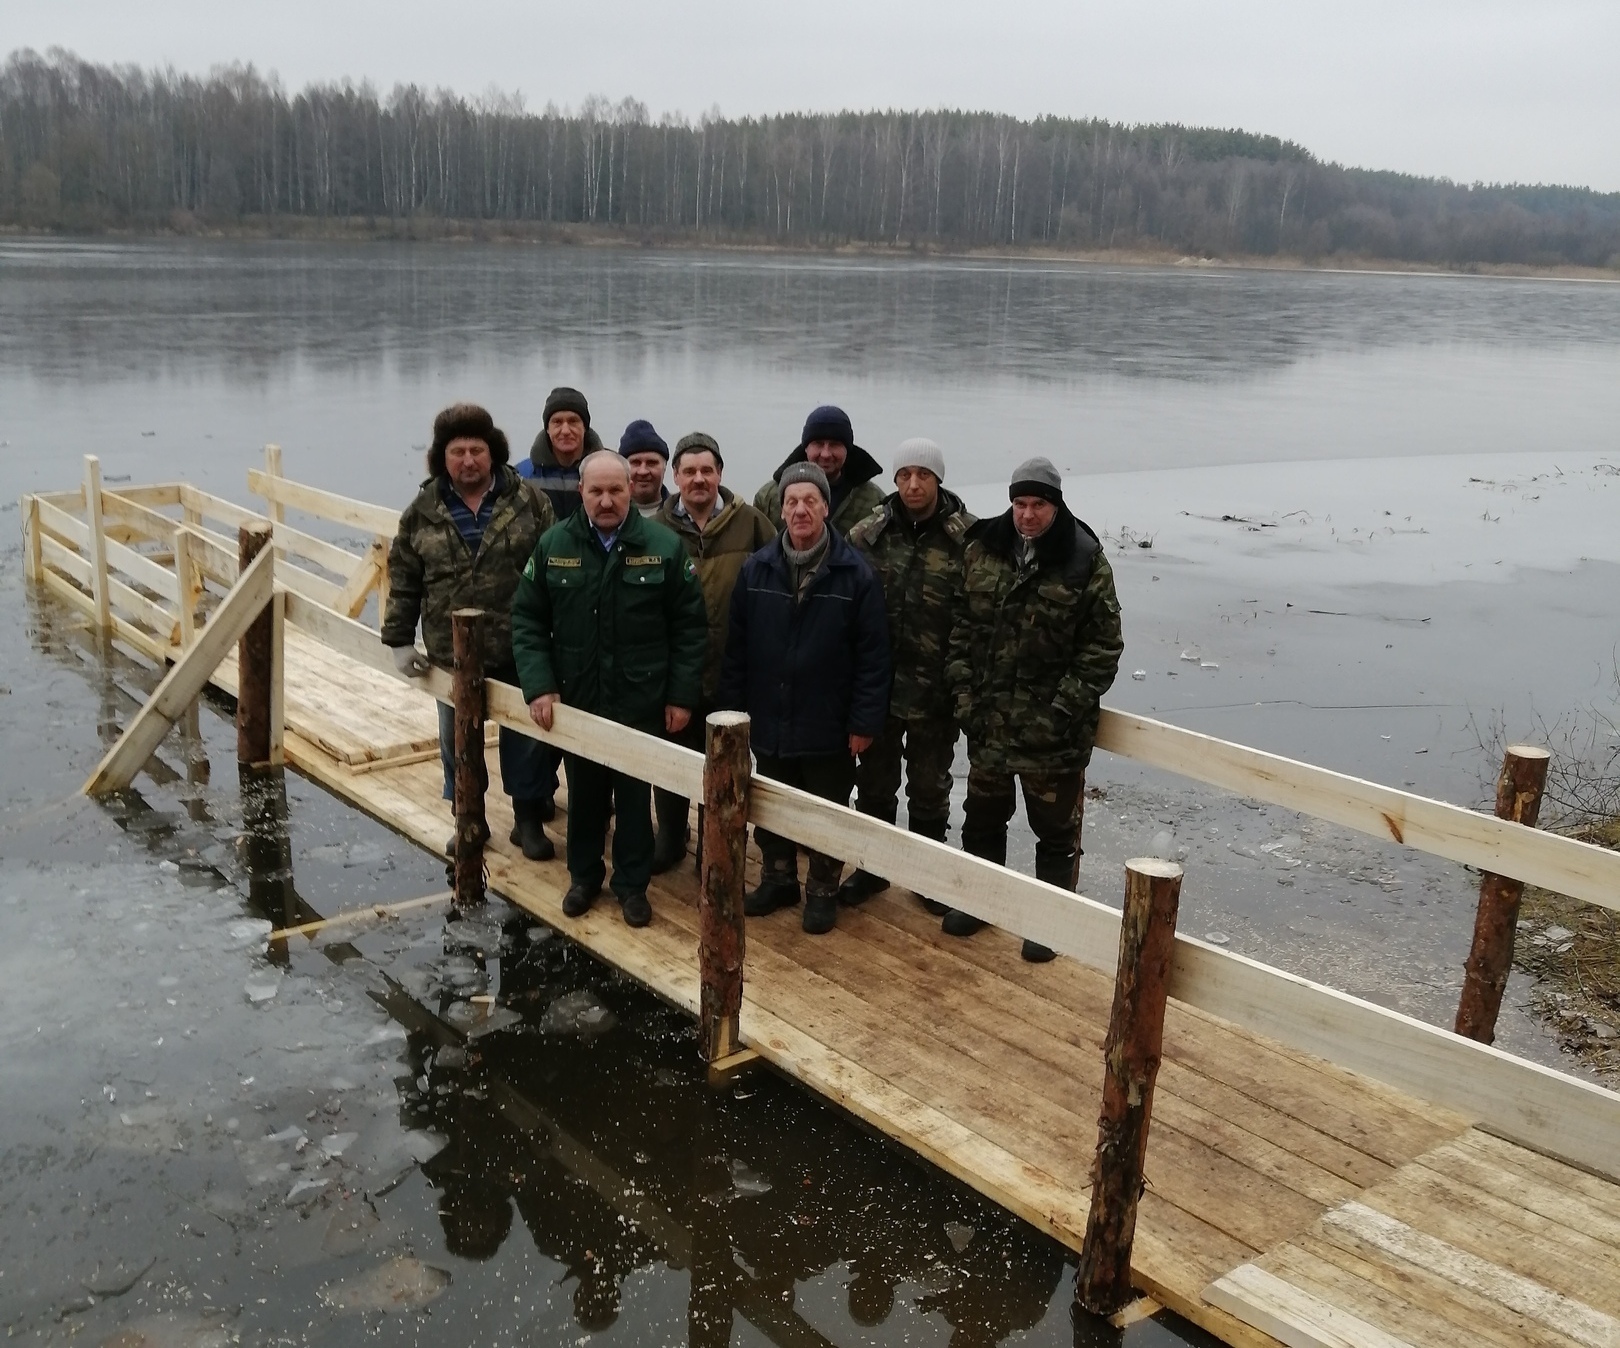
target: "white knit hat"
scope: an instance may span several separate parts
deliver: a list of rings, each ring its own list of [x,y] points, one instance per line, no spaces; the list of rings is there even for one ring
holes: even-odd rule
[[[943,482],[945,473],[943,454],[937,443],[925,437],[915,437],[903,441],[893,456],[892,473],[897,474],[901,469],[909,467],[921,467],[931,472],[939,482]]]

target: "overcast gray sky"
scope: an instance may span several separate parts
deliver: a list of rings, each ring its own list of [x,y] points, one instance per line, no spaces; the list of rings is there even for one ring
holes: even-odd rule
[[[955,0],[803,0],[789,7],[752,0],[461,0],[277,0],[273,4],[218,0],[2,0],[0,48],[63,46],[96,61],[172,65],[195,73],[221,62],[250,61],[296,88],[309,80],[368,79],[384,91],[403,81],[476,93],[493,84],[523,93],[531,107],[577,104],[588,93],[637,97],[657,113],[676,109],[693,116],[716,103],[727,114],[879,107],[950,107],[1228,126],[1278,134],[1338,162],[1472,180],[1564,181],[1620,191],[1620,0],[1203,0],[995,0],[990,4]]]

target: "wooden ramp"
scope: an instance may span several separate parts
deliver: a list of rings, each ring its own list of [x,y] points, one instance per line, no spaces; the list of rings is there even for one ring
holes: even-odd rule
[[[1131,1272],[1136,1286],[1232,1344],[1392,1348],[1472,1342],[1620,1348],[1620,1096],[1185,937],[1178,937]],[[748,923],[741,1039],[765,1060],[1073,1248],[1083,1243],[1120,927],[1113,910],[768,782],[755,783],[748,817],[891,877],[903,874],[983,918],[1052,944],[1070,957],[1035,966],[1020,960],[1018,938],[994,927],[957,941],[897,885],[858,910],[842,910],[833,934],[805,937],[795,910]],[[377,542],[341,587],[275,561],[285,617],[286,761],[339,796],[437,854],[447,833],[432,696],[394,677],[374,631],[351,619],[368,585],[386,585]],[[1619,909],[1620,857],[1598,848],[1107,709],[1099,747]],[[157,600],[194,593],[169,567],[182,552],[216,585],[236,581],[235,557],[193,519],[261,519],[181,484],[104,494],[92,474],[81,492],[25,500],[28,574],[132,647],[161,662],[188,650],[189,599],[168,611]],[[563,863],[529,864],[505,842],[511,824],[504,796],[490,792],[490,886],[687,1012],[700,1004],[695,876],[688,865],[654,883],[652,926],[631,931],[607,896],[581,920],[562,917]],[[676,747],[567,709],[555,741],[687,795],[697,790],[701,760]],[[257,474],[270,498],[382,533],[388,512]],[[133,537],[172,552],[99,554],[96,502],[105,498]],[[276,540],[344,576],[343,553],[277,521]],[[488,684],[490,737],[499,721],[531,730],[517,690]],[[213,682],[234,692],[236,671],[227,660]]]

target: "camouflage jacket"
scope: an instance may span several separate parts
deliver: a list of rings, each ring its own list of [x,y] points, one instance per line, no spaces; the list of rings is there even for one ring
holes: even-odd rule
[[[1089,761],[1098,722],[1100,697],[1113,683],[1123,648],[1120,614],[1111,568],[1093,531],[1062,507],[1051,529],[1036,542],[1034,564],[1020,565],[1021,546],[1010,513],[977,523],[969,534],[963,561],[963,602],[952,632],[948,673],[958,720],[967,733],[971,763],[987,769],[1021,771],[1083,769]]]
[[[413,644],[419,620],[425,649],[431,662],[447,670],[454,663],[450,613],[459,608],[485,609],[483,662],[490,673],[512,670],[510,607],[520,574],[541,535],[555,522],[549,499],[523,482],[511,467],[497,467],[492,488],[497,498],[476,558],[470,553],[443,498],[440,477],[429,478],[402,516],[389,553],[389,599],[380,629],[383,644],[392,647]]]
[[[896,493],[852,529],[848,540],[868,558],[883,585],[887,610],[893,675],[889,715],[906,719],[951,718],[953,711],[952,689],[946,678],[946,665],[953,624],[960,604],[963,551],[968,530],[976,521],[956,495],[941,488],[937,511],[919,527],[910,523]]]
[[[767,518],[722,486],[717,509],[701,531],[680,505],[679,496],[668,497],[656,519],[677,534],[694,563],[707,610],[708,642],[703,678],[704,703],[711,706],[717,697],[721,666],[728,633],[731,595],[744,563],[755,551],[773,541],[777,534]]]
[[[564,703],[653,734],[663,734],[665,706],[699,708],[707,634],[703,599],[694,564],[673,532],[631,509],[610,550],[605,552],[583,509],[543,534],[519,581],[512,609],[513,645],[524,697],[530,701],[547,692],[559,694]]]
[[[883,491],[875,480],[881,473],[881,468],[868,452],[858,446],[850,446],[839,482],[833,488],[833,506],[828,518],[830,523],[847,538],[853,527],[880,505],[884,499]],[[779,479],[783,471],[793,464],[807,461],[806,450],[801,446],[780,465],[770,480],[758,490],[753,503],[779,533],[783,527]]]

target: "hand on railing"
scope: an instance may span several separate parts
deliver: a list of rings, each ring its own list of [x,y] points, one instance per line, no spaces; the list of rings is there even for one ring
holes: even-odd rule
[[[413,645],[390,648],[398,672],[406,678],[416,679],[426,676],[431,667],[426,657]]]
[[[529,704],[530,715],[534,722],[544,730],[550,731],[553,726],[553,709],[560,700],[559,694],[541,694]]]
[[[692,713],[689,709],[666,704],[664,720],[666,733],[673,735],[678,734],[685,730],[691,721]]]

